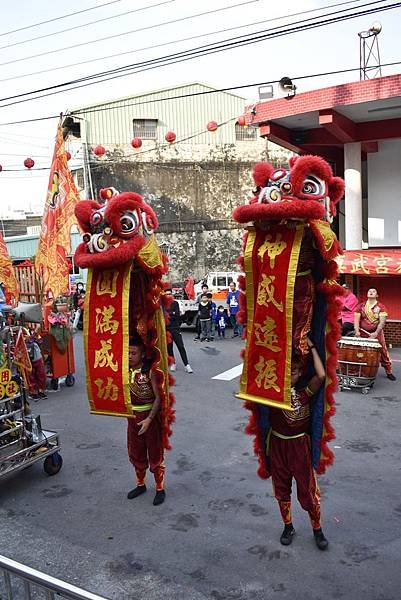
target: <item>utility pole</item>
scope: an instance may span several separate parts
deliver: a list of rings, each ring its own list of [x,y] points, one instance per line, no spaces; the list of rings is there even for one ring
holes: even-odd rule
[[[378,40],[378,36],[382,29],[382,25],[378,22],[375,22],[370,28],[369,30],[360,32],[358,34],[360,41],[360,80],[372,79],[377,77],[381,77],[382,73],[381,69],[380,54]]]

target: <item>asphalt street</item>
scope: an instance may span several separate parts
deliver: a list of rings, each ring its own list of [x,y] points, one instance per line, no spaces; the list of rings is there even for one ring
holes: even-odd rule
[[[127,459],[125,419],[90,415],[86,398],[81,332],[74,338],[78,378],[74,387],[50,394],[48,399],[31,404],[34,412],[41,415],[43,428],[60,431],[64,464],[58,475],[47,477],[41,463],[0,481],[0,554],[109,598],[119,600],[284,600],[288,599],[329,600],[399,600],[401,585],[401,438],[401,349],[391,350],[397,382],[388,381],[381,369],[375,384],[368,396],[357,391],[337,392],[336,439],[331,445],[336,455],[335,463],[321,479],[323,529],[331,544],[327,552],[320,552],[314,544],[307,516],[294,500],[294,522],[297,534],[290,548],[279,545],[282,524],[270,484],[257,478],[251,438],[243,433],[248,414],[234,395],[238,387],[238,378],[225,382],[211,377],[239,364],[242,342],[238,338],[210,343],[193,342],[193,332],[183,332],[194,374],[185,374],[180,358],[175,376],[176,414],[172,451],[167,453],[167,498],[163,506],[153,507],[153,481],[149,478],[148,492],[135,500],[127,500],[126,494],[134,485],[133,471]]]

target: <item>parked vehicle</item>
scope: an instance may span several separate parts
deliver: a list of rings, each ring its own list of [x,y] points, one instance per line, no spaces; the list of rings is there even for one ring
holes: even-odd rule
[[[233,281],[237,286],[238,278],[242,273],[235,271],[221,271],[217,272],[210,272],[195,285],[195,293],[198,295],[201,291],[202,286],[205,282],[212,293],[214,301],[225,301],[229,288],[229,284]]]

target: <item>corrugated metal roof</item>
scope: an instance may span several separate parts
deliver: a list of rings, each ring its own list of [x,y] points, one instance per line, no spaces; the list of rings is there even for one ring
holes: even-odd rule
[[[5,239],[6,244],[11,260],[31,258],[37,253],[39,236],[32,235],[34,236],[24,235],[26,236],[20,236],[10,237]],[[81,235],[78,233],[71,233],[72,252],[74,252],[81,240]]]
[[[157,134],[156,141],[164,142],[165,133],[169,130],[174,130],[181,139],[199,134],[192,140],[188,140],[189,144],[206,144],[211,145],[235,143],[235,120],[244,110],[244,98],[227,92],[216,92],[215,94],[193,95],[203,91],[215,89],[200,83],[193,83],[139,95],[135,95],[75,110],[87,120],[87,140],[89,144],[117,145],[129,143],[133,136],[133,119],[157,120]],[[214,135],[208,132],[205,125],[213,119],[220,124],[229,121],[226,125],[222,125]],[[101,107],[105,110],[94,110]],[[180,97],[187,94],[187,97]]]

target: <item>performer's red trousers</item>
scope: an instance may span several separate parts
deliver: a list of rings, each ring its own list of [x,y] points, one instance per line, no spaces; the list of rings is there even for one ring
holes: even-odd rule
[[[315,472],[312,467],[310,445],[310,439],[308,435],[290,439],[282,439],[272,434],[270,437],[269,452],[274,493],[279,505],[284,524],[292,523],[291,505],[292,477],[297,483],[297,496],[302,508],[308,512],[313,529],[320,529],[320,491],[317,484]]]
[[[380,359],[380,363],[385,370],[386,374],[392,374],[392,364],[390,356],[387,347],[383,331],[380,331],[376,339],[381,344]],[[368,337],[368,335],[361,330],[361,337]],[[361,323],[361,328],[366,328],[366,322]]]
[[[133,417],[128,419],[127,436],[127,446],[129,459],[135,469],[137,480],[137,485],[145,485],[146,471],[149,467],[154,476],[157,491],[164,490],[164,485],[165,466],[164,463],[164,452],[162,443],[161,428],[159,416],[156,416],[152,421],[147,431],[143,435],[138,435],[141,426],[138,424],[142,421],[149,415],[150,411],[135,412]]]

